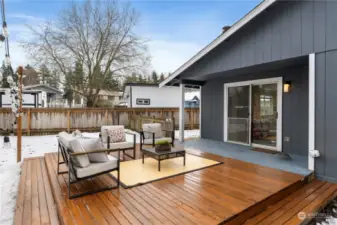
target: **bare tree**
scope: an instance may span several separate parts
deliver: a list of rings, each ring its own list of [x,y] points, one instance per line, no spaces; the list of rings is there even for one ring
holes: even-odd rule
[[[138,21],[138,15],[130,4],[113,0],[95,1],[87,0],[83,2],[73,2],[70,7],[64,9],[59,15],[57,20],[53,22],[49,22],[37,28],[33,27],[29,27],[34,37],[31,41],[22,43],[27,52],[35,62],[47,64],[50,68],[57,69],[63,76],[62,80],[66,80],[67,76],[71,76],[76,63],[80,62],[83,67],[83,73],[81,85],[78,85],[78,81],[71,87],[73,91],[87,98],[87,105],[90,107],[95,105],[98,99],[98,94],[100,90],[108,88],[109,81],[113,78],[124,76],[133,72],[145,71],[148,60],[146,41],[135,34],[134,30]]]

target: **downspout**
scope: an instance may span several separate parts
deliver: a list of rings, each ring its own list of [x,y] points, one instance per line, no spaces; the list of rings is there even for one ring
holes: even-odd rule
[[[309,113],[308,130],[309,131],[308,138],[308,169],[314,172],[315,168],[315,158],[320,156],[318,155],[320,155],[319,151],[315,149],[315,79],[316,75],[315,70],[315,53],[313,53],[309,55],[309,110],[308,115]]]

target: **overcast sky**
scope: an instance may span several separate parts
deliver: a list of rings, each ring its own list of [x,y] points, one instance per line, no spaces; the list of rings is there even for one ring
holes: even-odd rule
[[[149,39],[148,45],[152,59],[152,68],[159,72],[169,73],[175,70],[220,34],[223,26],[233,24],[256,6],[260,1],[253,0],[247,1],[240,0],[204,1],[177,0],[173,1],[158,1],[133,0],[132,4],[136,10],[141,14],[140,21],[137,31],[143,37]],[[5,0],[8,28],[10,35],[10,52],[12,61],[14,66],[28,64],[29,60],[19,45],[19,41],[29,38],[25,24],[33,26],[41,23],[46,20],[54,20],[57,16],[58,11],[70,4],[72,1],[64,0]],[[4,54],[3,46],[0,50]]]

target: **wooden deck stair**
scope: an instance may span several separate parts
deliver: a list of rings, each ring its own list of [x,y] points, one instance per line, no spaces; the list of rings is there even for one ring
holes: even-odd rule
[[[190,173],[126,190],[122,188],[93,195],[85,196],[79,199],[69,200],[67,196],[67,174],[57,175],[57,154],[47,154],[44,158],[27,159],[23,162],[14,224],[65,224],[203,224],[286,224],[300,224],[308,220],[302,221],[297,218],[297,213],[301,211],[307,212],[316,212],[337,195],[337,185],[317,180],[307,184],[301,176],[235,160],[208,154],[203,155],[216,160],[221,160],[226,163],[219,166]],[[98,179],[75,185],[72,191],[80,191],[88,187],[110,184],[112,179],[106,175]]]
[[[253,225],[257,224],[261,225],[278,224],[285,224],[289,225],[300,224],[307,224],[312,219],[310,216],[306,216],[304,219],[300,219],[298,215],[301,211],[305,215],[312,215],[319,212],[323,208],[329,203],[329,201],[337,197],[337,184],[334,184],[322,181],[317,180],[313,180],[312,182],[304,186],[282,200],[272,205],[265,210],[248,220],[244,225]]]

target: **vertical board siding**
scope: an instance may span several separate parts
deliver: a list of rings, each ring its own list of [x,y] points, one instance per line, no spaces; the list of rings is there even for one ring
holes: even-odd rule
[[[299,7],[295,9],[302,11],[301,12],[300,14],[294,14],[296,15],[300,15],[301,19],[296,20],[292,20],[293,23],[299,22],[302,23],[297,26],[302,28],[300,29],[296,28],[301,32],[301,36],[300,43],[297,44],[301,47],[301,51],[302,55],[306,55],[312,53],[314,48],[314,1],[312,0],[308,0],[303,2],[298,2]]]
[[[286,68],[282,70],[259,73],[254,73],[236,77],[226,78],[226,77],[207,82],[203,87],[201,95],[202,101],[202,120],[201,137],[218,141],[224,141],[224,84],[226,83],[243,81],[248,80],[261,79],[275,77],[283,77],[284,80],[291,80],[292,84],[292,88],[291,92],[283,95],[283,110],[282,114],[283,118],[283,137],[287,136],[290,137],[291,142],[283,142],[283,152],[307,156],[308,146],[308,131],[308,66],[302,66],[300,67]]]
[[[337,85],[337,51],[330,51],[326,53],[325,68],[325,105],[325,144],[324,161],[325,171],[324,175],[328,177],[332,177],[337,178],[336,169],[337,156],[336,145],[337,123],[336,114],[337,116],[337,109],[336,105],[337,93],[336,89]]]
[[[234,34],[227,40],[222,43],[181,74],[180,77],[192,79],[204,77],[209,74],[213,74],[254,65],[266,63],[294,57],[305,56],[313,52],[328,51],[337,49],[337,1],[305,0],[299,0],[297,1],[278,1],[247,24]]]
[[[315,148],[320,150],[320,158],[315,160],[315,169],[318,174],[325,174],[325,168],[324,164],[326,157],[326,142],[325,138],[326,136],[325,131],[326,133],[325,125],[326,127],[325,121],[326,115],[326,100],[325,96],[326,92],[326,57],[325,53],[319,53],[321,54],[316,54],[315,58],[316,62],[315,68],[316,76],[315,85],[316,83],[315,97],[316,101],[315,108]]]
[[[326,49],[329,50],[333,49],[337,49],[337,24],[337,1],[327,1],[326,14],[326,19],[327,17],[326,24]]]
[[[325,1],[315,0],[314,3],[313,23],[314,35],[314,52],[321,52],[325,50],[326,50],[326,24],[327,16],[326,12],[327,2]]]

